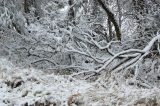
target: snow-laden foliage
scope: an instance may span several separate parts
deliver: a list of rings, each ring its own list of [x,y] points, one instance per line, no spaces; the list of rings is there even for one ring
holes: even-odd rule
[[[87,81],[78,80],[69,76],[65,75],[58,75],[50,74],[50,73],[46,71],[38,70],[31,68],[24,69],[17,67],[16,67],[11,63],[6,60],[1,58],[0,61],[0,105],[3,106],[7,106],[11,105],[18,106],[31,105],[38,106],[43,105],[41,106],[47,105],[47,106],[51,105],[58,106],[86,106],[90,105],[95,106],[112,105],[125,106],[132,105],[130,106],[137,105],[135,106],[140,105],[147,106],[145,105],[155,106],[159,106],[160,104],[160,98],[159,91],[160,89],[155,87],[156,88],[148,89],[140,88],[137,86],[130,86],[128,85],[130,81],[129,80],[125,83],[122,83],[120,86],[113,76],[109,78],[110,79],[102,77],[95,82],[93,83],[85,82]]]
[[[86,95],[88,102],[81,99],[82,105],[92,104],[99,105],[100,101],[98,100],[103,96],[98,96],[99,91],[93,98],[89,98],[91,90],[85,90],[92,85],[90,82],[95,84],[93,88],[99,86],[103,83],[103,87],[107,87],[113,84],[113,86],[119,88],[115,91],[119,95],[127,94],[127,96],[122,96],[126,99],[120,101],[122,105],[126,104],[126,101],[130,101],[127,105],[133,105],[138,99],[131,100],[131,96],[138,97],[142,97],[145,93],[150,91],[157,92],[158,88],[152,89],[155,87],[159,87],[160,73],[159,75],[160,68],[159,63],[160,65],[160,42],[159,44],[160,36],[159,30],[160,22],[160,16],[159,11],[160,7],[158,1],[154,0],[144,0],[140,1],[136,0],[128,0],[130,1],[122,0],[95,0],[97,1],[89,0],[14,0],[2,0],[0,3],[0,58],[5,58],[14,64],[11,69],[5,69],[13,71],[11,75],[6,76],[9,72],[4,72],[5,74],[2,83],[5,88],[10,87],[13,91],[14,95],[18,97],[21,92],[19,88],[13,89],[13,88],[20,84],[25,86],[35,81],[34,89],[29,89],[33,98],[37,100],[34,94],[34,91],[37,87],[44,88],[40,90],[49,89],[58,89],[60,94],[62,91],[57,87],[60,86],[64,87],[68,90],[83,90],[83,84],[88,87],[84,87],[84,91],[90,93]],[[139,95],[132,93],[128,96],[127,91],[131,86],[135,87],[131,92],[141,93],[143,95]],[[70,99],[70,103],[74,97],[79,97],[79,93],[74,92]],[[65,95],[66,91],[63,96],[64,98],[55,98],[59,102],[63,99],[68,97],[70,95]],[[108,105],[114,105],[114,101],[118,105],[117,97],[113,97],[114,100]],[[73,81],[73,87],[67,88],[71,78]],[[25,97],[23,100],[32,104],[34,100],[30,100]],[[145,100],[153,101],[147,96],[145,96]],[[98,82],[101,76],[103,81],[108,78],[109,80]],[[111,100],[106,97],[104,104]],[[34,81],[26,79],[34,76]],[[147,88],[150,90],[143,89],[143,92],[137,88]],[[103,94],[109,95],[105,88]],[[94,101],[96,95],[98,99],[96,104]],[[113,83],[108,81],[114,77]],[[52,85],[52,82],[58,85],[48,86],[46,85]],[[157,105],[159,100],[160,99],[156,98]],[[9,102],[14,103],[18,99]],[[89,82],[81,81],[80,79],[85,80]],[[2,94],[5,96],[11,94]],[[2,60],[2,64],[6,62]],[[21,85],[20,89],[24,89]],[[121,93],[122,89],[125,93]],[[80,85],[75,85],[76,82]],[[85,96],[81,95],[82,99]],[[56,80],[61,82],[54,82]],[[15,71],[15,65],[17,69]],[[27,73],[31,74],[31,76],[27,74]]]
[[[139,5],[131,2],[127,4],[117,12],[115,6],[120,4],[124,2],[113,2],[109,1],[104,5],[108,5],[110,10],[118,14],[114,16],[119,19],[119,25],[121,22],[122,36],[122,41],[116,41],[115,32],[109,32],[115,28],[111,28],[107,25],[108,23],[103,19],[105,18],[109,20],[109,17],[104,17],[105,12],[101,7],[97,5],[97,10],[91,8],[90,5],[91,1],[85,2],[82,1],[78,2],[74,2],[71,7],[68,1],[62,1],[50,0],[47,2],[37,1],[28,3],[32,4],[28,7],[29,9],[29,13],[25,13],[19,6],[22,6],[21,2],[15,1],[17,2],[10,1],[7,6],[2,7],[2,10],[6,8],[8,12],[3,13],[11,13],[6,16],[11,17],[10,14],[14,15],[10,29],[3,29],[1,32],[1,48],[2,56],[6,56],[16,65],[27,67],[27,66],[50,70],[57,73],[64,74],[73,74],[74,77],[77,72],[81,75],[86,72],[90,75],[87,78],[98,75],[102,72],[108,72],[116,70],[126,70],[125,74],[128,73],[129,68],[133,68],[133,75],[135,75],[135,65],[140,70],[141,65],[142,61],[145,56],[151,56],[152,58],[152,53],[143,53],[150,51],[131,50],[134,49],[139,48],[143,49],[151,39],[155,36],[158,29],[155,29],[154,33],[147,34],[143,33],[146,36],[152,35],[146,38],[134,30],[141,28],[140,27],[141,23],[137,22],[140,20],[143,24],[152,26],[154,25],[158,25],[158,21],[154,22],[147,21],[148,23],[142,21],[145,20],[150,19],[157,15],[158,9],[156,3],[153,2],[154,8],[148,9],[148,13],[143,17],[138,14],[141,11],[137,10]],[[135,13],[136,17],[138,18],[137,21],[130,22],[133,19],[122,14],[127,14],[126,7],[133,4],[136,9],[131,13]],[[73,7],[74,13],[73,20],[71,21],[68,15]],[[39,16],[31,14],[38,10],[40,7],[42,15]],[[88,17],[89,15],[93,16],[96,14],[91,14],[90,11],[97,11],[96,17]],[[88,4],[89,6],[86,11],[82,11]],[[12,10],[12,6],[17,6],[13,13]],[[157,48],[153,42],[153,51]],[[132,49],[127,51],[122,51],[126,49]],[[141,37],[138,40],[134,37]],[[142,26],[147,30],[148,27]],[[146,43],[142,43],[143,41],[148,42]],[[40,6],[36,7],[38,3]],[[121,17],[123,21],[120,22]],[[6,3],[4,0],[2,3]],[[148,2],[147,6],[150,6]],[[149,14],[153,12],[155,14]],[[142,45],[138,45],[139,42]],[[152,48],[148,49],[152,51]],[[153,15],[149,17],[148,15]],[[98,20],[100,18],[103,20]],[[143,38],[146,40],[141,40]],[[24,16],[21,14],[25,14]],[[136,22],[138,23],[134,24]]]
[[[56,75],[45,72],[31,68],[27,69],[23,69],[16,67],[5,59],[1,59],[0,62],[0,96],[0,102],[1,106],[5,106],[12,105],[16,106],[27,105],[32,105],[37,103],[37,105],[35,106],[39,106],[38,103],[40,104],[40,103],[48,105],[51,104],[49,105],[55,104],[53,105],[60,106],[67,105],[68,98],[72,95],[77,93],[82,94],[86,92],[86,90],[92,87],[93,86],[84,81],[77,80],[68,76],[56,76]]]
[[[22,11],[23,9],[21,0],[4,0],[0,1],[0,15],[1,13],[0,18],[0,30],[5,29],[7,28],[16,30],[17,32],[22,34],[26,34],[25,30],[24,26],[25,27],[26,20],[24,16]]]

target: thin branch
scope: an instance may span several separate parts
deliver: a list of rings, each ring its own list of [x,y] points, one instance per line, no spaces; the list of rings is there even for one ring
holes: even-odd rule
[[[45,61],[46,61],[50,63],[51,63],[56,66],[57,64],[53,61],[46,58],[42,58],[44,59],[40,59],[30,63],[33,64],[40,62]]]

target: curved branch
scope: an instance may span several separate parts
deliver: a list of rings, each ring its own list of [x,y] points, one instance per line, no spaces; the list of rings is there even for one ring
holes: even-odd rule
[[[124,55],[127,57],[133,58],[132,60],[128,59],[130,60],[124,63],[125,65],[126,66],[122,65],[121,64],[121,63],[114,67],[116,68],[113,70],[117,70],[116,72],[124,68],[126,68],[130,66],[135,63],[136,63],[141,60],[147,55],[149,54],[152,47],[157,40],[160,39],[160,34],[156,34],[158,35],[154,37],[143,50],[135,49],[131,49],[124,51],[123,51],[119,53],[115,54],[115,56],[110,59],[111,60],[105,62],[105,63],[102,67],[97,70],[97,72],[101,72],[102,70],[106,69],[107,66],[111,64],[112,61],[118,57],[118,56],[126,54]],[[134,53],[132,56],[128,53]]]
[[[107,6],[105,6],[105,4],[101,1],[103,0],[97,0],[98,2],[105,11],[107,14],[109,21],[111,21],[113,24],[115,28],[116,34],[117,39],[120,40],[121,40],[121,34],[120,29],[118,23],[117,23],[113,13],[111,12]]]

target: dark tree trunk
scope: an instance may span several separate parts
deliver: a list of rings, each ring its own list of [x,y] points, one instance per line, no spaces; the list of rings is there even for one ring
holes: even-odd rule
[[[73,4],[74,4],[74,0],[69,0],[68,3],[70,7],[69,13],[68,14],[70,23],[71,22],[73,22],[73,24],[75,24],[75,20],[74,22],[75,18],[75,14]]]
[[[28,0],[24,0],[24,11],[25,13],[29,13],[30,12],[29,7],[30,5]]]
[[[100,5],[105,11],[108,17],[109,21],[111,21],[115,28],[116,34],[117,39],[120,40],[121,40],[121,34],[120,29],[118,23],[117,23],[113,13],[109,10],[109,8],[105,6],[105,4],[101,1],[103,0],[97,0]]]

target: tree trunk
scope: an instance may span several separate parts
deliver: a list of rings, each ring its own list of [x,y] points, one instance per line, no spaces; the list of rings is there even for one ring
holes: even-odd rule
[[[105,11],[107,15],[109,20],[111,21],[115,28],[116,34],[117,39],[120,40],[121,40],[121,34],[120,29],[118,23],[117,23],[113,13],[109,10],[109,8],[105,6],[105,5],[101,0],[97,0],[100,5]]]
[[[25,13],[29,13],[30,11],[29,12],[29,7],[30,5],[28,0],[24,0],[24,11]]]
[[[74,9],[72,5],[74,4],[74,0],[69,0],[68,3],[70,7],[69,13],[68,14],[69,20],[71,23],[72,21],[74,25],[75,24],[75,20],[74,22],[75,18],[75,14]]]

